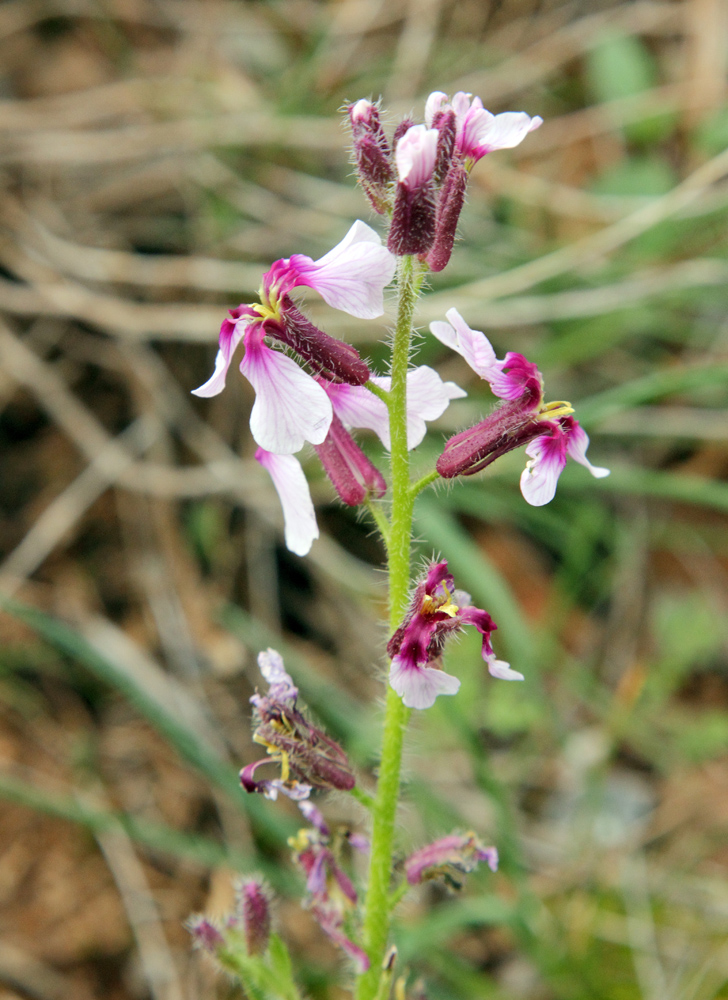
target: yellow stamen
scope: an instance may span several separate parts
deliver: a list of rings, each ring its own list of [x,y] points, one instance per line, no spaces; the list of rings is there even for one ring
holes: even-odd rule
[[[444,602],[439,604],[436,599],[429,595],[425,596],[422,602],[421,611],[426,614],[431,614],[435,612],[441,612],[451,617],[455,617],[459,611],[459,607],[452,601],[452,597],[446,585],[442,584],[447,596]]]
[[[557,418],[563,416],[567,416],[575,412],[569,401],[552,401],[542,406],[538,414],[547,419]]]

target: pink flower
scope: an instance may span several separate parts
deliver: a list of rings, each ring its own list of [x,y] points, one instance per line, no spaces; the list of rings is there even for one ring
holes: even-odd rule
[[[328,304],[360,318],[373,318],[383,313],[383,289],[393,277],[396,262],[371,228],[359,221],[355,223],[341,242],[317,262],[302,254],[275,262],[263,278],[260,304],[236,308],[221,326],[220,345],[212,377],[193,393],[207,398],[222,391],[235,349],[242,340],[246,352],[239,368],[256,390],[256,400],[251,415],[251,431],[259,447],[281,456],[299,451],[306,440],[319,445],[327,435],[333,412],[325,391],[286,354],[270,349],[267,338],[291,348],[318,375],[334,381],[362,385],[369,379],[369,370],[355,349],[316,328],[298,309],[289,296],[295,287],[306,286],[316,289]]]
[[[495,116],[483,108],[480,98],[461,92],[457,93],[450,102],[446,94],[436,91],[428,97],[425,108],[425,119],[428,127],[436,129],[439,134],[437,163],[435,173],[439,187],[435,227],[435,236],[427,256],[428,264],[433,271],[441,271],[447,264],[451,256],[459,218],[464,202],[469,173],[475,163],[489,152],[516,146],[532,131],[543,123],[539,116],[532,118],[524,112],[508,112]]]
[[[553,498],[557,482],[568,455],[584,466],[597,478],[608,476],[609,470],[593,466],[587,459],[588,436],[573,417],[571,404],[563,401],[544,403],[543,380],[537,366],[518,353],[509,352],[503,360],[498,360],[490,343],[482,332],[470,329],[456,310],[452,308],[447,314],[448,322],[434,322],[429,327],[437,338],[463,356],[473,370],[489,383],[494,394],[505,402],[481,422],[449,438],[436,464],[437,470],[443,478],[475,474],[504,454],[524,445],[530,460],[521,478],[521,489],[525,499],[534,506],[544,505]]]
[[[521,143],[528,133],[538,128],[544,122],[540,116],[531,117],[524,112],[507,112],[495,115],[484,109],[481,99],[464,92],[457,92],[450,103],[446,94],[437,91],[430,94],[425,104],[425,120],[428,127],[437,127],[441,118],[451,111],[455,114],[456,130],[455,149],[464,159],[475,162],[488,153],[497,150],[515,147]]]
[[[299,461],[293,455],[277,455],[258,447],[255,453],[255,459],[269,472],[281,503],[284,519],[284,535],[287,548],[298,555],[303,556],[309,552],[313,541],[319,537],[319,531],[308,484]]]
[[[462,834],[451,834],[419,849],[409,856],[405,862],[405,869],[407,880],[412,886],[424,881],[441,877],[456,888],[461,886],[447,873],[447,868],[452,868],[459,872],[466,873],[473,871],[479,862],[485,861],[493,872],[497,872],[498,862],[498,853],[496,847],[484,847],[473,831]]]
[[[454,580],[445,562],[431,564],[426,575],[418,582],[409,608],[402,623],[388,643],[387,650],[391,659],[390,684],[408,707],[423,709],[431,707],[439,694],[457,694],[461,681],[443,671],[441,661],[446,639],[467,624],[473,625],[483,637],[482,654],[491,674],[502,679],[522,680],[523,676],[510,668],[506,662],[497,660],[490,639],[497,626],[486,612],[471,605],[469,594],[454,589]]]

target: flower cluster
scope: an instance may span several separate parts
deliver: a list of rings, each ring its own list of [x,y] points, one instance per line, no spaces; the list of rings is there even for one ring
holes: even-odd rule
[[[423,709],[431,707],[439,694],[454,694],[459,690],[460,680],[442,670],[442,656],[447,638],[463,629],[463,625],[473,625],[482,636],[482,655],[492,676],[502,679],[523,681],[523,675],[510,669],[509,664],[496,658],[491,642],[491,634],[497,627],[487,612],[472,605],[468,594],[455,589],[453,576],[448,571],[447,562],[431,563],[426,573],[417,583],[411,603],[403,622],[390,639],[387,648],[391,660],[390,683],[408,707]]]
[[[445,478],[474,474],[508,452],[525,445],[529,460],[521,478],[521,490],[526,500],[534,506],[541,506],[553,499],[558,479],[568,456],[584,466],[598,479],[610,474],[608,469],[593,466],[586,457],[589,438],[574,418],[572,404],[562,401],[545,403],[542,376],[537,366],[518,353],[509,352],[503,360],[498,360],[484,332],[470,329],[455,308],[447,312],[447,322],[430,323],[431,332],[443,343],[461,355],[478,375],[488,382],[493,393],[503,401],[502,405],[482,421],[450,438],[436,465],[439,475]]]
[[[253,740],[266,747],[269,756],[247,766],[241,771],[240,780],[246,791],[263,793],[268,799],[276,799],[279,792],[297,801],[308,798],[313,788],[351,790],[356,783],[346,755],[339,745],[307,720],[296,706],[298,691],[285,669],[281,656],[272,648],[258,655],[258,663],[262,674],[269,684],[268,694],[251,696],[256,724]],[[260,766],[269,763],[281,764],[281,777],[255,781],[255,772]]]
[[[356,889],[338,862],[332,846],[331,832],[320,811],[309,801],[301,801],[299,806],[305,817],[312,824],[312,828],[299,830],[297,835],[288,841],[294,852],[293,857],[306,876],[306,886],[308,894],[307,905],[317,921],[329,938],[350,956],[361,973],[369,968],[369,959],[365,952],[346,935],[348,918],[358,899]],[[364,842],[350,836],[349,842],[358,849],[367,850]]]
[[[359,179],[374,209],[381,214],[391,214],[388,247],[396,255],[419,255],[434,272],[442,270],[449,261],[470,172],[475,163],[488,153],[519,145],[528,133],[542,125],[541,117],[531,117],[524,112],[510,112],[494,115],[485,109],[480,98],[459,91],[450,101],[446,94],[438,91],[430,94],[425,104],[424,124],[417,124],[407,119],[398,124],[390,145],[383,128],[377,106],[365,99],[348,107]]]

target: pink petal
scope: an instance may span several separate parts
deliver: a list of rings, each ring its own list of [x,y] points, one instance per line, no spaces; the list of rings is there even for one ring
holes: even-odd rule
[[[439,694],[455,695],[461,686],[459,679],[440,670],[428,667],[413,668],[403,665],[396,658],[391,665],[389,678],[391,686],[402,699],[405,706],[422,710],[431,707]]]
[[[256,399],[251,413],[250,424],[253,437],[259,446],[278,455],[291,454],[300,450],[306,441],[319,445],[324,440],[330,425],[333,411],[327,395],[318,383],[286,355],[262,345],[250,345],[239,368],[256,390]]]
[[[440,341],[461,355],[472,369],[481,377],[488,380],[501,371],[493,348],[484,333],[470,328],[456,309],[452,308],[446,314],[448,322],[434,322],[430,324],[430,330]]]
[[[360,318],[369,319],[378,317],[384,312],[383,291],[393,278],[396,267],[396,259],[386,247],[382,246],[380,236],[370,227],[358,219],[339,244],[316,262],[303,255],[294,255],[289,262],[297,270],[297,284],[307,285],[320,293],[328,305]]]
[[[575,420],[567,438],[567,454],[573,459],[587,468],[595,478],[604,478],[610,474],[610,470],[602,467],[596,467],[592,465],[586,457],[586,453],[589,443],[588,435]]]
[[[222,324],[220,334],[220,347],[216,357],[214,371],[211,377],[202,385],[196,389],[192,390],[192,394],[205,398],[217,395],[224,389],[227,373],[235,351],[242,338],[250,325],[248,321],[241,319],[236,322],[226,318]]]
[[[436,91],[430,94],[426,100],[424,116],[427,127],[431,128],[435,117],[443,108],[448,102],[448,97],[444,92]]]
[[[319,537],[314,509],[307,481],[300,464],[296,458],[291,455],[278,455],[258,447],[254,457],[269,473],[281,503],[284,519],[286,548],[298,555],[303,556],[309,552],[313,541]],[[264,675],[268,679],[261,662],[262,653],[258,662]],[[275,673],[275,664],[270,663],[271,675]],[[280,667],[286,677],[285,671],[281,660]]]
[[[559,431],[556,436],[544,435],[534,439],[526,448],[526,453],[530,458],[520,480],[521,492],[528,503],[534,506],[541,506],[551,501],[554,497],[558,479],[566,463],[566,446],[563,434]]]
[[[399,181],[411,190],[417,189],[428,183],[432,176],[435,165],[439,132],[435,129],[428,129],[426,125],[416,125],[410,127],[398,142],[395,153],[395,159],[398,173]]]

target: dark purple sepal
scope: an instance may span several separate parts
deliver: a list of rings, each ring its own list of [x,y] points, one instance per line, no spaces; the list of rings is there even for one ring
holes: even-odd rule
[[[436,469],[440,476],[447,479],[461,475],[465,476],[477,473],[505,454],[522,446],[551,429],[552,422],[536,419],[534,412],[524,405],[523,399],[507,402],[477,424],[453,436],[446,442],[445,449],[436,462]]]
[[[438,131],[437,153],[434,171],[435,182],[439,186],[446,177],[451,166],[457,131],[456,116],[454,110],[450,109],[436,114],[433,125]]]
[[[266,334],[275,338],[293,349],[303,360],[309,364],[315,373],[333,382],[363,385],[369,380],[370,370],[354,347],[330,336],[318,328],[300,312],[288,295],[284,295],[280,304],[281,323],[270,319],[265,322]]]
[[[431,270],[437,272],[441,271],[448,263],[452,253],[458,222],[464,203],[468,174],[462,163],[458,161],[452,165],[446,176],[439,193],[436,215],[434,240],[427,257],[427,261]]]
[[[412,126],[416,124],[413,119],[405,118],[397,125],[393,135],[392,144],[393,151],[396,147],[399,141]]]
[[[424,255],[430,250],[435,236],[436,206],[433,185],[429,182],[419,188],[409,189],[403,182],[397,185],[394,206],[387,244],[389,251],[397,256],[410,255]]]
[[[327,435],[323,443],[314,447],[328,476],[342,501],[350,506],[356,506],[366,501],[368,497],[381,498],[386,492],[386,482],[379,471],[361,450],[335,413]]]
[[[260,883],[254,879],[239,880],[236,886],[236,916],[243,926],[247,949],[249,955],[263,954],[267,949],[269,941],[271,925],[270,908],[270,901],[267,893]]]

